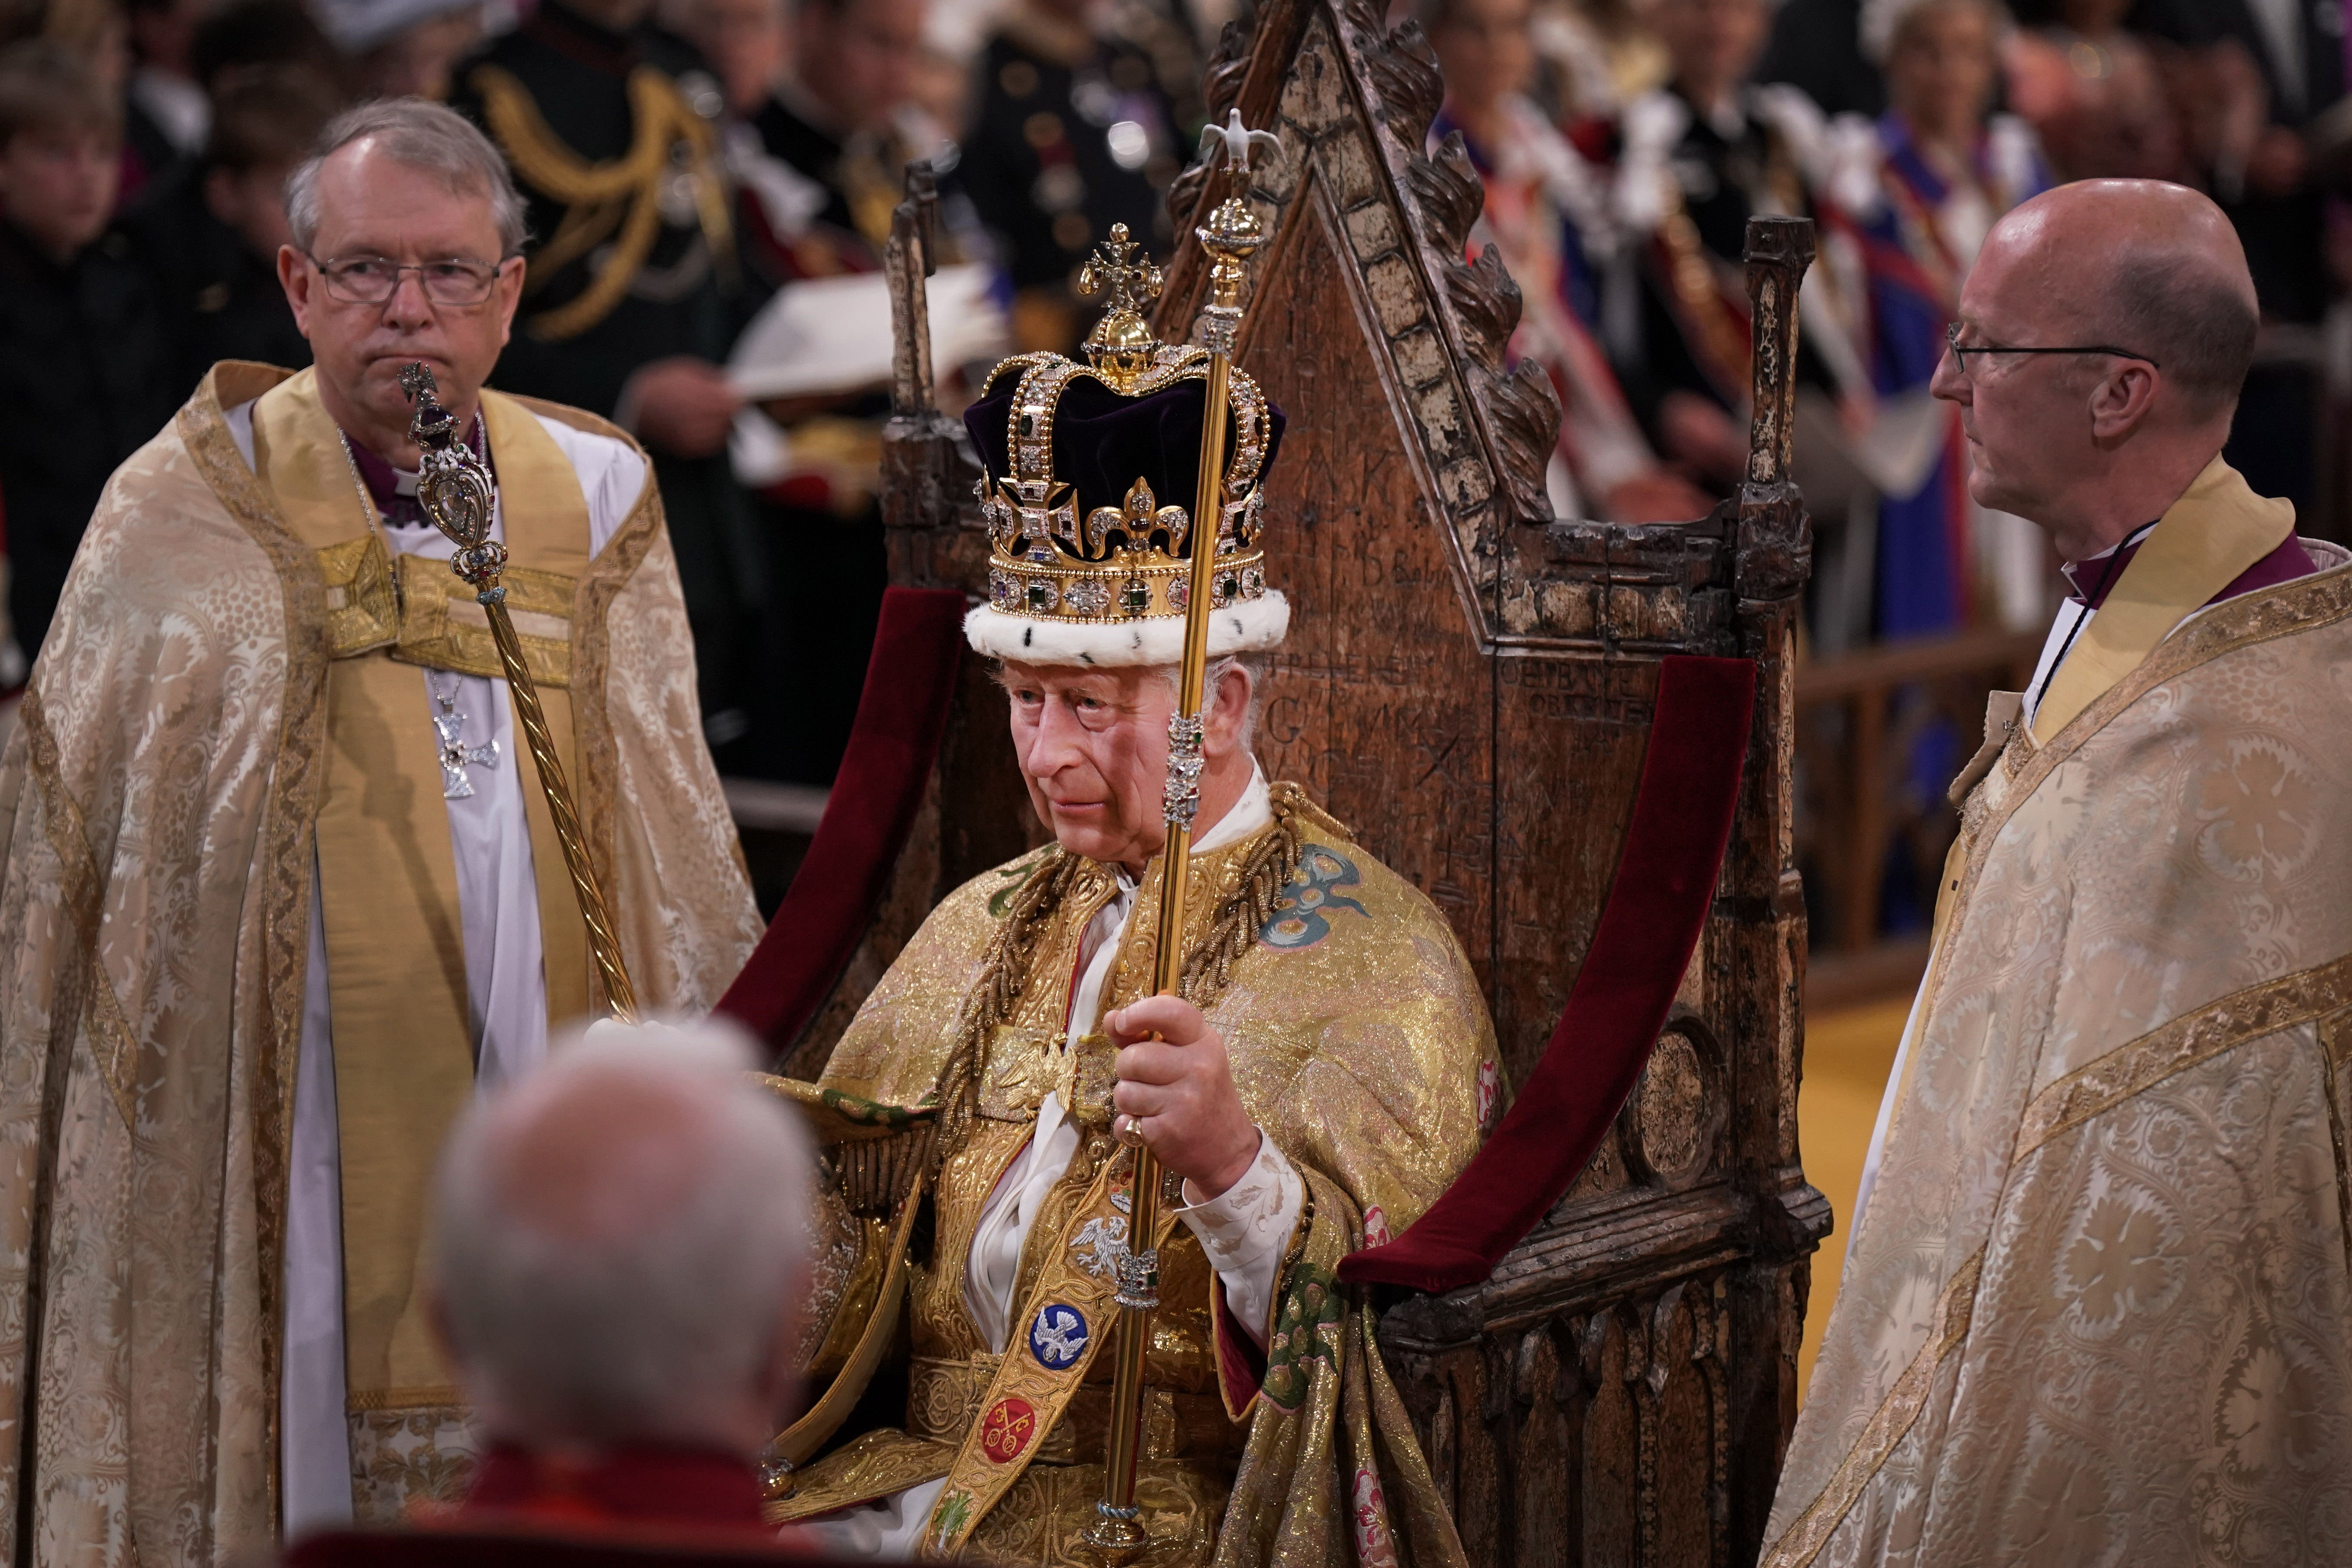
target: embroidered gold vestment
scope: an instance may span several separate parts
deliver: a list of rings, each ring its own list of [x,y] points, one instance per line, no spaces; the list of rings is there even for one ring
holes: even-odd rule
[[[2196,611],[2292,529],[2292,509],[2258,499],[2218,459],[2160,521],[2025,723],[2015,693],[1998,696],[1984,750],[1961,777],[1963,826],[1946,869],[1931,963],[1903,1052],[1893,1114],[1768,1526],[1767,1565],[2143,1564],[2339,1561],[2352,1509],[2352,1209],[2347,1205],[2352,1046],[2352,571],[2340,550],[2305,541],[2321,572]]]
[[[307,375],[227,363],[109,481],[0,767],[0,1552],[34,1562],[197,1565],[268,1550],[275,1531],[287,1169],[315,865],[401,813],[365,795],[347,747],[376,744],[331,717],[339,695],[370,699],[387,658],[466,670],[484,643],[443,567],[393,578],[331,435],[312,429]],[[698,731],[690,640],[657,496],[651,483],[595,558],[563,556],[578,482],[546,510],[517,495],[517,520],[550,565],[520,597],[527,644],[567,710],[572,777],[641,997],[656,1007],[704,1010],[740,967],[760,931],[733,832]],[[446,816],[412,833],[414,886],[379,890],[421,921],[421,967],[403,982],[330,953],[337,1054],[368,1029],[346,1002],[353,981],[388,992],[423,1030],[451,1001],[414,989],[447,967],[435,924],[454,922]],[[353,1113],[443,1113],[467,1073],[459,1058],[352,1079],[340,1097]],[[394,1397],[434,1376],[404,1306],[349,1339],[364,1363],[352,1389]],[[485,415],[521,479],[561,458],[531,416],[614,435],[590,416],[505,399]],[[581,1012],[591,983],[568,939],[579,917],[562,896],[542,898],[551,1011]],[[378,1433],[385,1463],[425,1465],[444,1414],[429,1411]],[[438,794],[432,760],[417,750],[380,781],[394,795]],[[373,1258],[381,1300],[405,1303],[414,1247]],[[256,398],[256,473],[234,445],[223,411]],[[330,939],[364,906],[322,865]],[[424,725],[414,669],[399,672],[394,724]],[[347,528],[294,517],[326,498],[349,506]],[[346,1159],[346,1215],[363,1213],[366,1184]],[[345,1115],[347,1147],[393,1152]]]
[[[1306,1180],[1308,1196],[1278,1280],[1263,1355],[1223,1315],[1223,1296],[1202,1249],[1181,1223],[1160,1238],[1160,1304],[1147,1363],[1148,1410],[1139,1488],[1152,1564],[1461,1563],[1461,1549],[1374,1342],[1368,1303],[1335,1279],[1340,1256],[1416,1218],[1475,1152],[1497,1058],[1476,980],[1445,921],[1420,892],[1365,853],[1292,784],[1274,786],[1274,822],[1230,845],[1197,855],[1185,936],[1190,994],[1225,1040],[1244,1107]],[[1125,1156],[1108,1135],[1107,1052],[1095,1069],[1066,1057],[1063,1037],[1084,931],[1117,891],[1111,870],[1050,848],[976,878],[935,910],[866,1003],[835,1052],[816,1090],[869,1120],[931,1103],[980,991],[1011,997],[986,1033],[972,1115],[961,1132],[945,1129],[928,1248],[917,1247],[908,1300],[906,1425],[858,1434],[795,1474],[772,1516],[807,1518],[946,1476],[923,1549],[1022,1563],[1092,1563],[1079,1539],[1099,1496],[1116,1311],[1110,1304],[1108,1254],[1125,1243]],[[1027,1234],[1005,1351],[993,1353],[963,1305],[967,1265],[982,1206],[1031,1134],[1046,1092],[1057,1092],[1085,1130],[1077,1152]],[[1157,880],[1147,873],[1102,994],[1106,1012],[1149,991]],[[1013,965],[1008,988],[990,973],[998,960]]]

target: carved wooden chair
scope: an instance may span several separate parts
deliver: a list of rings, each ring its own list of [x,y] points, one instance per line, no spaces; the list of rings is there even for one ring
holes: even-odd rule
[[[1695,907],[1696,952],[1660,995],[1654,1049],[1572,1187],[1484,1279],[1439,1294],[1385,1289],[1381,1342],[1476,1563],[1728,1563],[1753,1561],[1791,1421],[1811,1250],[1829,1227],[1828,1205],[1802,1178],[1795,1134],[1805,928],[1790,841],[1792,633],[1810,530],[1788,468],[1796,291],[1812,247],[1801,220],[1761,220],[1749,236],[1756,395],[1750,471],[1738,497],[1689,524],[1627,526],[1552,518],[1543,480],[1559,411],[1539,368],[1503,362],[1520,296],[1495,252],[1464,259],[1483,193],[1458,139],[1423,150],[1442,87],[1417,25],[1385,30],[1373,0],[1265,0],[1253,33],[1231,26],[1206,78],[1209,110],[1279,132],[1289,156],[1260,171],[1252,197],[1275,240],[1257,264],[1239,360],[1289,416],[1284,460],[1271,487],[1270,572],[1300,611],[1272,675],[1260,751],[1270,775],[1297,779],[1449,916],[1486,985],[1511,1084],[1528,1081],[1581,974],[1631,832],[1670,658],[1749,660],[1755,695],[1719,877]],[[936,900],[1038,840],[987,671],[964,659],[918,730],[939,738],[935,769],[905,778],[892,798],[904,852],[869,866],[870,927],[791,1007],[736,1007],[785,1049],[781,1071],[813,1077],[848,1016]],[[970,498],[975,470],[959,427],[934,407],[924,317],[922,203],[909,200],[890,254],[900,343],[883,481],[896,610],[924,647],[986,583],[986,537]],[[1184,338],[1206,270],[1189,238],[1170,263],[1158,328]],[[1179,233],[1188,232],[1200,185],[1190,175],[1171,193]]]

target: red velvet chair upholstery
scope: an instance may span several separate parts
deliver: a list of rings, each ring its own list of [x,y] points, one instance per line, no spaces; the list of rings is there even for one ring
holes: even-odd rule
[[[850,740],[814,841],[765,935],[715,1010],[744,1025],[781,1053],[786,1050],[823,1005],[858,945],[888,884],[935,766],[963,645],[961,624],[967,603],[960,592],[892,587],[886,591],[872,656]]]
[[[1352,1253],[1339,1266],[1345,1281],[1390,1283],[1439,1293],[1481,1280],[1562,1196],[1591,1158],[1641,1075],[1665,1020],[1708,913],[1730,837],[1755,696],[1755,665],[1747,659],[1675,656],[1663,659],[1654,714],[1634,807],[1607,902],[1559,1022],[1509,1110],[1469,1165],[1430,1210],[1390,1245]]]

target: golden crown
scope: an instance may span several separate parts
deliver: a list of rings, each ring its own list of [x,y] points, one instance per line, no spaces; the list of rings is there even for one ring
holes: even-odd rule
[[[1120,398],[1139,400],[1189,381],[1206,382],[1212,356],[1202,348],[1157,342],[1139,308],[1160,289],[1160,269],[1137,257],[1124,226],[1116,226],[1079,275],[1080,292],[1108,294],[1108,310],[1085,342],[1086,363],[1051,353],[1016,355],[996,365],[981,393],[987,399],[1008,375],[1018,375],[1006,418],[1008,474],[984,474],[975,490],[992,540],[989,609],[1021,622],[1108,626],[1183,616],[1189,598],[1192,478],[1183,475],[1181,496],[1163,499],[1139,472],[1115,503],[1085,508],[1075,486],[1055,473],[1055,421],[1065,393],[1081,381],[1096,382]],[[1222,488],[1211,581],[1215,609],[1245,605],[1255,609],[1214,640],[1227,646],[1269,647],[1287,626],[1287,605],[1267,589],[1261,549],[1263,495],[1259,481],[1273,437],[1267,405],[1255,381],[1235,369],[1229,385],[1234,439]],[[1024,633],[1020,648],[1036,648],[1034,630]],[[1176,482],[1162,468],[1162,486]],[[1140,662],[1114,657],[1095,662]]]

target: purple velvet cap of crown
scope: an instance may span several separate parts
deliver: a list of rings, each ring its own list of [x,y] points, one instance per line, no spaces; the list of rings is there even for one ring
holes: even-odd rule
[[[1194,504],[1206,402],[1206,382],[1193,378],[1141,396],[1123,396],[1091,378],[1074,378],[1059,397],[1054,415],[1052,471],[1055,480],[1074,486],[1080,518],[1097,507],[1118,508],[1137,478],[1147,480],[1159,505],[1181,505],[1190,511]],[[1012,475],[1009,422],[1019,377],[1008,373],[991,394],[970,405],[962,416],[992,482]],[[1282,412],[1268,403],[1266,451],[1260,471],[1260,483],[1276,459],[1286,422]],[[1229,422],[1228,466],[1234,436]]]

